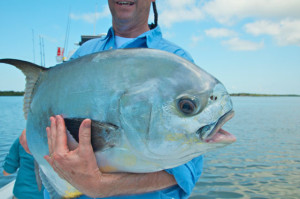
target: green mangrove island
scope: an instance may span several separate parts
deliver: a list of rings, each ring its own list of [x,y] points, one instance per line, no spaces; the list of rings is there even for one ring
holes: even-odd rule
[[[255,94],[251,93],[233,93],[229,95],[234,96],[239,96],[244,97],[242,96],[257,97],[300,97],[300,95],[292,94],[257,94],[253,93]]]
[[[23,96],[24,94],[24,92],[20,91],[0,91],[0,96]]]

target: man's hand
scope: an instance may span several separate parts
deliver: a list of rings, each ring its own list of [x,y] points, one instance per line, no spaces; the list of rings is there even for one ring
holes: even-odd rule
[[[81,192],[91,197],[104,197],[120,195],[139,194],[163,189],[177,184],[175,178],[171,175],[164,171],[162,171],[151,173],[140,174],[126,173],[117,173],[111,174],[105,173],[101,173],[98,167],[91,143],[91,120],[87,119],[82,122],[79,131],[79,142],[78,146],[75,150],[70,151],[67,145],[67,138],[64,120],[61,116],[50,117],[51,126],[46,128],[49,148],[49,155],[45,156],[45,158],[48,162],[58,174],[62,178],[66,180]]]
[[[4,176],[8,176],[11,175],[11,174],[7,172],[4,170],[3,169],[3,174]]]
[[[27,153],[31,154],[31,153],[28,146],[26,136],[26,130],[25,128],[22,132],[22,133],[19,138],[19,141],[22,146]]]
[[[62,178],[66,180],[75,187],[82,192],[88,195],[91,195],[91,191],[100,183],[101,176],[102,174],[99,169],[97,165],[96,159],[92,149],[91,140],[91,120],[87,119],[83,121],[80,127],[79,132],[79,145],[74,151],[70,151],[67,145],[67,140],[66,129],[65,125],[64,120],[62,116],[50,117],[51,127],[46,128],[48,140],[49,152],[50,155],[44,157],[48,162],[58,174]]]

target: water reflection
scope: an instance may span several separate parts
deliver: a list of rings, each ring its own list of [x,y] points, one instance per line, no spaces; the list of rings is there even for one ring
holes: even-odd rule
[[[205,160],[204,172],[197,185],[190,199],[211,198],[300,198],[300,132],[300,98],[249,98],[234,98],[233,102],[235,106],[236,116],[224,128],[235,134],[237,138],[237,142],[223,149],[206,154]]]
[[[192,194],[191,199],[242,198],[300,198],[300,102],[300,98],[281,98],[237,97],[233,99],[236,116],[223,127],[237,136],[237,142],[227,147],[205,154],[204,173],[198,182]],[[25,126],[22,110],[22,98],[0,97],[0,162],[2,162],[11,144],[20,133]],[[1,169],[0,184],[0,188],[14,177],[3,178]]]

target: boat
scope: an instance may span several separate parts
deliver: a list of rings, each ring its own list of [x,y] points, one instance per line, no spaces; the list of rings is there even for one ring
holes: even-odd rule
[[[56,59],[57,63],[61,63],[69,60],[70,58],[76,50],[70,51],[69,52],[67,56],[66,57],[64,53],[65,49],[61,47],[57,47],[57,54]],[[102,38],[106,36],[106,33],[100,33],[102,34],[94,35],[81,35],[81,41],[77,43],[75,43],[75,45],[80,46],[84,43],[88,41],[89,40],[97,38]]]
[[[1,188],[0,189],[0,193],[1,199],[12,199],[13,197],[13,190],[15,182],[15,180],[13,180],[13,181],[9,183]]]

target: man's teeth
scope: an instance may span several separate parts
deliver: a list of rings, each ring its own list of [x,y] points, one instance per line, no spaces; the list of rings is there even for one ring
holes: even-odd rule
[[[135,3],[133,2],[117,2],[118,5],[133,5]]]

